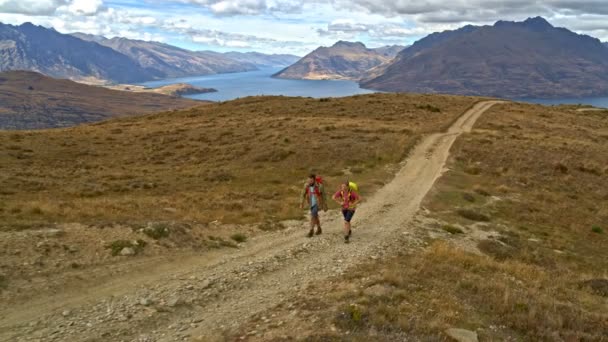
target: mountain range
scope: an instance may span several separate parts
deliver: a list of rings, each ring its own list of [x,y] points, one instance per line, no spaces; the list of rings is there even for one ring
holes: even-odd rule
[[[364,79],[360,84],[365,88],[396,92],[443,93],[466,95],[478,95],[514,98],[537,97],[542,98],[600,96],[608,95],[608,49],[598,39],[574,33],[564,28],[556,28],[540,16],[520,22],[499,21],[494,26],[466,26],[457,30],[431,34],[399,53],[393,61],[383,67],[381,72]]]
[[[0,71],[19,70],[27,70],[36,71],[54,77],[78,80],[109,80],[120,83],[131,82],[139,82],[163,76],[152,71],[143,68],[127,56],[112,49],[93,42],[85,41],[69,35],[62,34],[52,29],[26,23],[19,26],[0,24]]]
[[[299,57],[291,55],[267,55],[259,53],[221,53],[209,51],[190,51],[163,43],[134,40],[118,37],[109,39],[104,37],[78,33],[70,35],[28,23],[17,26],[0,24],[0,71],[19,70],[37,71],[50,76],[94,83],[136,83],[156,79],[257,70],[261,67],[274,66],[286,66],[296,61]]]
[[[36,72],[24,71],[8,71],[0,74],[0,129],[32,129],[66,127],[84,123],[94,122],[114,117],[130,115],[152,113],[174,109],[179,109],[203,105],[204,102],[151,93],[139,93],[106,89],[105,87],[91,86],[64,79],[54,79]]]
[[[335,79],[358,80],[362,78],[367,72],[374,68],[391,61],[404,47],[402,46],[390,46],[373,49],[367,48],[363,43],[357,42],[352,42],[340,41],[330,47],[320,47],[307,55],[294,64],[275,74],[274,77],[292,79],[310,79],[314,80],[325,79]]]

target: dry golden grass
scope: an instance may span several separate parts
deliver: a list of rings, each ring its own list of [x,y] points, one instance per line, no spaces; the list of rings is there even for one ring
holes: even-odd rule
[[[465,97],[377,94],[340,99],[315,99],[272,97],[258,97],[204,106],[194,109],[123,119],[65,129],[30,132],[0,132],[0,222],[7,228],[52,222],[130,222],[170,220],[204,222],[219,220],[223,222],[244,223],[300,217],[302,212],[296,208],[301,184],[311,169],[326,177],[330,190],[347,177],[359,181],[364,193],[371,193],[392,175],[391,165],[399,161],[422,134],[443,129],[478,99]]]
[[[409,340],[446,341],[445,329],[455,327],[478,331],[480,341],[606,341],[608,334],[608,315],[605,302],[608,285],[608,235],[605,230],[608,219],[608,189],[605,185],[608,178],[608,111],[581,112],[572,107],[547,107],[519,104],[505,104],[493,108],[482,116],[473,132],[460,138],[453,148],[448,172],[441,178],[424,204],[434,218],[453,226],[466,227],[464,234],[450,234],[445,224],[436,226],[436,231],[452,242],[435,240],[423,251],[409,250],[404,254],[374,262],[351,270],[346,277],[332,279],[331,285],[321,284],[309,288],[295,304],[275,309],[277,317],[298,310],[298,320],[289,321],[273,333],[277,341],[289,340],[279,336],[289,336],[308,341],[382,341]],[[483,229],[495,236],[477,242],[478,254],[465,251],[461,245],[474,229]]]

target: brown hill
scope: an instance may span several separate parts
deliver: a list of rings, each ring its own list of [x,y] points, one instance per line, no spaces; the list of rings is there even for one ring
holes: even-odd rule
[[[203,104],[202,102],[148,93],[134,93],[107,89],[100,87],[85,85],[67,80],[58,80],[34,72],[22,71],[12,71],[0,74],[0,129],[35,129],[71,126],[83,123],[99,121],[112,117],[157,112],[172,109],[191,107]]]
[[[390,47],[375,49],[369,49],[364,44],[339,41],[331,47],[320,47],[301,59],[296,63],[274,75],[273,77],[295,79],[343,79],[358,80],[369,70],[390,61],[394,56],[397,47]]]
[[[387,91],[481,95],[515,98],[524,97],[573,97],[608,95],[608,50],[598,39],[574,33],[563,28],[555,28],[542,18],[533,18],[522,22],[498,22],[493,26],[474,27],[469,25],[458,30],[433,34],[417,42],[402,52],[377,76],[361,82],[362,87]]]
[[[18,221],[77,222],[107,220],[187,220],[237,222],[257,222],[271,217],[288,218],[300,215],[298,208],[291,201],[295,200],[292,185],[298,186],[312,166],[322,171],[327,180],[334,185],[344,177],[343,170],[349,170],[371,190],[391,173],[384,167],[390,163],[398,163],[420,134],[443,129],[477,99],[463,97],[378,94],[336,99],[317,99],[270,97],[256,97],[202,106],[188,110],[110,120],[101,123],[56,130],[43,130],[28,134],[0,131],[0,169],[9,179],[0,190],[0,222]],[[26,214],[31,206],[39,206],[45,214],[35,217],[16,213],[4,208],[21,207]],[[17,176],[27,164],[32,171],[31,178]],[[252,202],[248,200],[256,197],[260,187],[265,190],[260,199]],[[301,144],[312,135],[317,138],[309,144]],[[39,181],[43,183],[37,190],[29,185]],[[159,206],[173,208],[174,212],[159,210]],[[65,212],[60,202],[66,203],[71,209]],[[39,197],[43,187],[48,197]],[[76,156],[81,164],[70,163]]]

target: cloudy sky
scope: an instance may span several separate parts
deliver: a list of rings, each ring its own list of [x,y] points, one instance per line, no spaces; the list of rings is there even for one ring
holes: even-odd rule
[[[339,40],[361,41],[371,47],[392,44],[407,45],[432,32],[456,28],[466,24],[491,24],[497,20],[522,20],[531,16],[543,16],[555,25],[600,38],[604,41],[608,41],[608,0],[383,0],[130,0],[0,0],[0,23],[17,24],[28,22],[54,28],[61,33],[80,32],[103,35],[108,37],[121,36],[129,38],[160,41],[194,50],[209,50],[226,51],[230,50],[304,54],[321,45],[330,45]]]

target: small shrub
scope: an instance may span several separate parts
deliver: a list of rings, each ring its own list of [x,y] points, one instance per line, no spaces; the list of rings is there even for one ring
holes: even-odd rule
[[[487,197],[491,195],[489,192],[484,189],[480,187],[476,187],[472,190],[476,193],[482,196]]]
[[[563,174],[567,174],[568,172],[568,167],[561,162],[557,162],[559,163],[555,164],[554,169],[559,172]]]
[[[117,240],[110,243],[106,248],[111,249],[111,256],[118,256],[124,248],[133,248],[136,254],[140,253],[146,245],[146,242],[142,240],[131,241],[127,240]]]
[[[451,234],[464,234],[464,231],[461,229],[457,227],[450,225],[446,225],[442,227],[443,230]]]
[[[424,105],[416,105],[416,108],[423,110],[429,111],[430,112],[437,113],[441,112],[441,109],[432,105],[428,104]]]
[[[242,243],[247,241],[247,236],[244,236],[246,235],[240,233],[236,233],[236,234],[231,235],[231,239],[237,242],[238,243]]]
[[[356,304],[351,304],[351,305],[344,307],[339,314],[336,320],[337,325],[345,329],[351,330],[356,328],[361,327],[367,322],[367,315],[364,311],[362,307]]]
[[[219,239],[218,242],[220,247],[225,247],[236,248],[238,247],[236,243],[229,241],[221,239]]]
[[[591,230],[592,232],[600,234],[603,233],[603,229],[599,226],[593,226]]]
[[[483,240],[478,243],[477,247],[484,253],[493,257],[498,260],[504,260],[509,259],[514,257],[515,252],[514,248],[494,240]]]
[[[490,221],[490,217],[482,213],[469,209],[460,209],[456,211],[460,216],[473,221],[484,222],[488,222]]]
[[[468,193],[463,193],[462,197],[463,197],[464,200],[472,203],[476,201],[475,197],[472,194]]]
[[[464,168],[464,172],[471,175],[480,175],[482,172],[481,168],[479,166],[473,165],[469,165]]]
[[[205,181],[214,182],[229,182],[235,179],[235,177],[231,172],[222,170],[219,170],[214,172],[210,172],[204,179]]]
[[[608,297],[608,279],[591,279],[580,283],[580,287],[585,287],[589,288],[596,294],[604,297]]]
[[[156,240],[158,240],[165,237],[168,237],[170,233],[169,227],[165,224],[161,223],[157,223],[152,225],[145,228],[144,227],[143,233],[152,238]]]
[[[30,214],[35,215],[42,215],[44,213],[42,209],[39,207],[33,207],[32,209],[31,207]]]
[[[4,275],[0,274],[0,289],[6,289],[8,286],[8,278]]]

